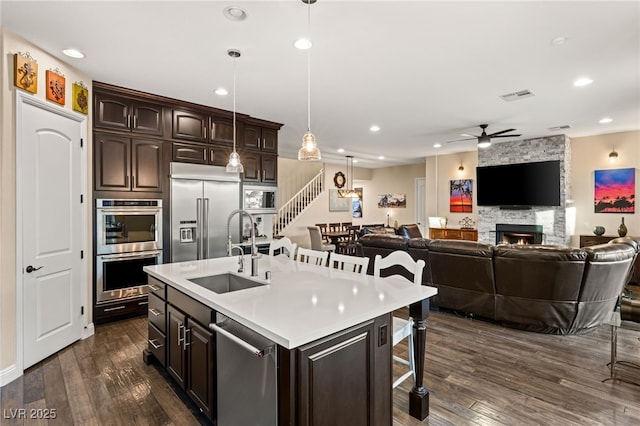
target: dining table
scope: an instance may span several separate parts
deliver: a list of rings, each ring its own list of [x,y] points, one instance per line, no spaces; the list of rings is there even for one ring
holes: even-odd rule
[[[341,239],[345,239],[349,237],[349,231],[347,230],[339,230],[337,231],[327,231],[322,233],[323,238],[327,238],[330,239],[332,244],[336,244],[336,246]]]

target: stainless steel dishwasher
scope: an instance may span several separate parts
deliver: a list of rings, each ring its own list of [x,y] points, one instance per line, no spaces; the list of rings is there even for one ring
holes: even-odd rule
[[[277,389],[276,368],[277,364],[275,343],[224,315],[217,313],[215,324],[210,324],[210,328],[216,332],[217,386],[217,425],[222,426],[254,425],[258,426],[275,426],[277,422]]]

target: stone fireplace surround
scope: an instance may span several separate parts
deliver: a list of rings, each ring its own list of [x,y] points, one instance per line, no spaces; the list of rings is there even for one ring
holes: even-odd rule
[[[541,244],[543,240],[543,230],[541,225],[532,225],[496,224],[496,239],[495,244]]]
[[[542,244],[569,246],[569,237],[566,228],[566,208],[570,206],[566,203],[570,198],[570,139],[565,135],[552,136],[518,141],[494,143],[488,148],[478,150],[478,166],[488,166],[543,161],[560,160],[560,206],[533,206],[529,209],[519,210],[511,210],[490,206],[478,206],[478,242],[485,244],[496,244],[496,224],[511,224],[534,225],[542,226],[543,237]]]

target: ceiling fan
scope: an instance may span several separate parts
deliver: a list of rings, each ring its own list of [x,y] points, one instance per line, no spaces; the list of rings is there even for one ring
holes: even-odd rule
[[[505,135],[504,133],[515,131],[515,129],[508,129],[500,131],[487,135],[486,131],[485,131],[488,126],[487,124],[482,124],[478,126],[482,129],[482,133],[479,136],[467,134],[462,134],[462,136],[469,136],[469,138],[450,141],[446,143],[450,143],[469,140],[477,138],[479,148],[488,148],[491,144],[491,138],[512,137],[518,137],[522,135],[518,134],[513,134]]]

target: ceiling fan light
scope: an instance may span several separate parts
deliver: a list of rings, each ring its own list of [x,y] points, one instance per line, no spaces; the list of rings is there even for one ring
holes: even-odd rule
[[[488,140],[479,140],[477,147],[482,148],[482,149],[487,148],[491,145],[491,142]]]

